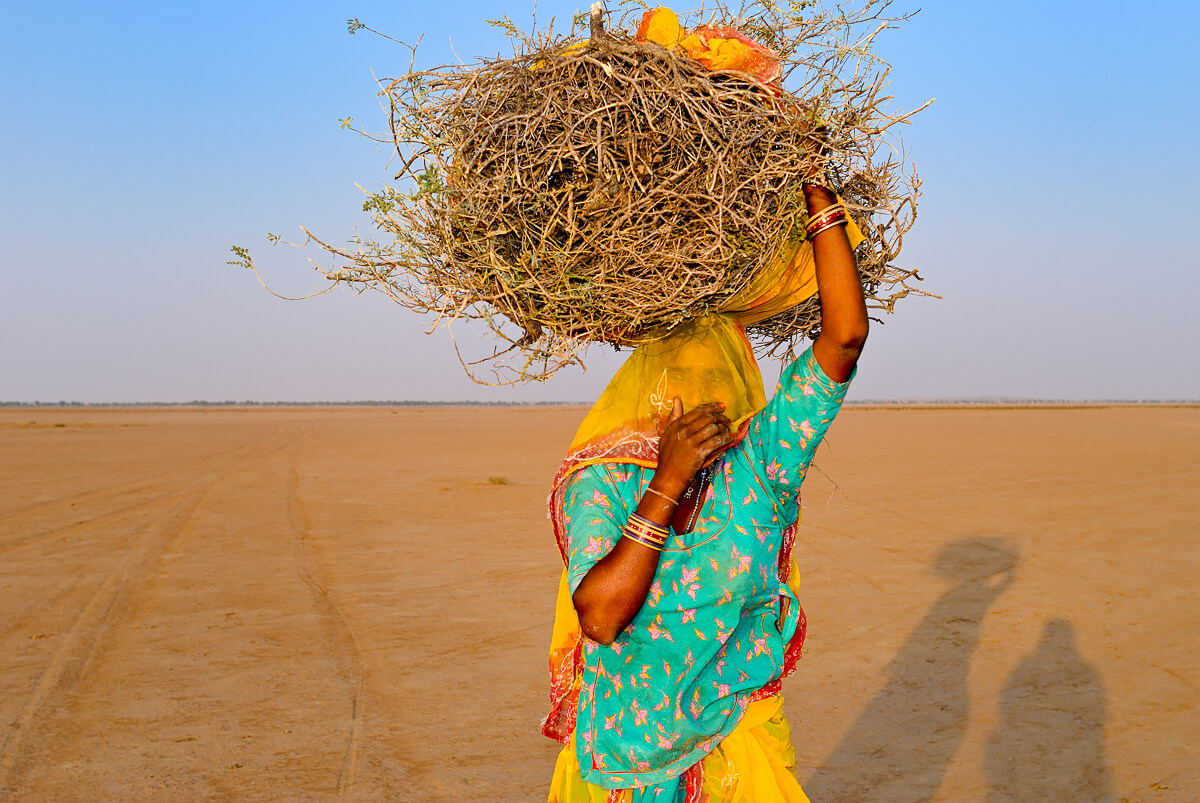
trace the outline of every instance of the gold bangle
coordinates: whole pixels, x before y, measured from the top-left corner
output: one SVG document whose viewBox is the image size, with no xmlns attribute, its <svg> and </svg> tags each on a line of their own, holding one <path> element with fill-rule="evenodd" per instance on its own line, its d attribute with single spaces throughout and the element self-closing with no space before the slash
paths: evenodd
<svg viewBox="0 0 1200 803">
<path fill-rule="evenodd" d="M 843 201 L 835 196 L 835 200 L 830 204 L 816 211 L 810 211 L 808 215 L 810 219 L 815 218 L 838 209 L 846 209 Z"/>
<path fill-rule="evenodd" d="M 674 505 L 678 506 L 678 500 L 671 497 L 647 485 L 646 491 L 650 493 L 654 494 L 670 502 Z"/>
<path fill-rule="evenodd" d="M 626 535 L 655 544 L 660 546 L 665 544 L 667 539 L 667 534 L 665 531 L 657 532 L 649 530 L 631 523 L 626 525 L 623 531 Z"/>
<path fill-rule="evenodd" d="M 628 525 L 623 529 L 624 534 L 637 540 L 662 547 L 666 543 L 667 537 L 667 533 L 656 533 L 632 525 Z"/>
<path fill-rule="evenodd" d="M 640 543 L 660 549 L 664 546 L 669 535 L 669 530 L 633 512 L 629 518 L 623 530 L 625 535 Z"/>
<path fill-rule="evenodd" d="M 664 546 L 639 537 L 628 532 L 625 532 L 623 537 L 648 548 L 650 548 L 657 552 L 662 552 Z"/>
<path fill-rule="evenodd" d="M 669 532 L 669 526 L 665 525 L 661 525 L 634 512 L 629 515 L 627 520 L 627 524 L 636 524 L 656 533 L 662 533 L 665 537 Z"/>
</svg>

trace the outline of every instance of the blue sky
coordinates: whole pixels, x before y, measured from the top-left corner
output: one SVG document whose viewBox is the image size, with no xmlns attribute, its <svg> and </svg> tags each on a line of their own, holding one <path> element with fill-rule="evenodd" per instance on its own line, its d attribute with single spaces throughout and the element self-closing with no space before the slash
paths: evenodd
<svg viewBox="0 0 1200 803">
<path fill-rule="evenodd" d="M 345 115 L 378 131 L 384 124 L 371 75 L 398 75 L 407 57 L 395 44 L 345 29 L 351 17 L 405 41 L 425 34 L 419 55 L 425 64 L 510 52 L 505 38 L 483 21 L 503 11 L 524 26 L 533 4 L 361 2 L 6 3 L 0 135 L 0 401 L 352 400 L 363 399 L 593 400 L 621 359 L 599 347 L 587 372 L 565 371 L 545 385 L 487 389 L 465 379 L 445 330 L 426 336 L 428 322 L 376 296 L 340 292 L 302 303 L 284 303 L 264 293 L 250 274 L 225 264 L 230 244 L 250 245 L 272 284 L 297 295 L 318 287 L 303 251 L 268 246 L 267 231 L 294 236 L 302 224 L 336 242 L 367 223 L 356 184 L 374 188 L 389 175 L 385 150 L 338 127 Z M 1197 229 L 1186 193 L 1200 180 L 1194 154 L 1198 118 L 1197 59 L 1191 42 L 1200 14 L 1191 3 L 1163 3 L 1141 18 L 1125 3 L 1019 2 L 1000 4 L 931 2 L 899 30 L 884 32 L 878 51 L 893 64 L 891 91 L 905 108 L 938 98 L 904 135 L 925 184 L 919 223 L 907 240 L 902 262 L 921 267 L 927 287 L 945 300 L 907 299 L 872 335 L 850 398 L 1012 397 L 1153 399 L 1200 398 L 1200 330 L 1191 307 L 1200 296 L 1200 259 L 1186 238 Z M 538 21 L 569 18 L 577 4 L 542 1 Z M 462 326 L 454 334 L 466 346 L 486 347 L 480 331 Z"/>
</svg>

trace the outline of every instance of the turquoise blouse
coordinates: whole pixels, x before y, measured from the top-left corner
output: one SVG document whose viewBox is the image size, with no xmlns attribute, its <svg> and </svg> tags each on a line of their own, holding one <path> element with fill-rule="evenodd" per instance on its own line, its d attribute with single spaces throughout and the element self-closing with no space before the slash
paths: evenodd
<svg viewBox="0 0 1200 803">
<path fill-rule="evenodd" d="M 799 606 L 793 598 L 781 622 L 781 597 L 793 597 L 779 578 L 778 565 L 784 531 L 798 519 L 800 486 L 816 448 L 841 405 L 849 383 L 836 383 L 827 377 L 809 350 L 784 371 L 772 400 L 751 421 L 746 438 L 721 456 L 694 529 L 683 536 L 672 531 L 644 606 L 611 646 L 584 639 L 584 666 L 574 744 L 584 780 L 609 789 L 666 785 L 700 760 L 736 727 L 753 693 L 781 676 L 785 649 L 798 624 Z M 568 580 L 572 593 L 593 565 L 612 549 L 653 476 L 653 470 L 627 464 L 598 464 L 579 470 L 568 483 L 564 505 L 569 543 Z"/>
</svg>

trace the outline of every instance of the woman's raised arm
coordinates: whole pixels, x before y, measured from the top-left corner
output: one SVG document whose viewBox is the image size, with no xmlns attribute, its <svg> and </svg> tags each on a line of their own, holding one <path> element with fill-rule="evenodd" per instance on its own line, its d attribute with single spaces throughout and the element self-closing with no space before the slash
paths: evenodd
<svg viewBox="0 0 1200 803">
<path fill-rule="evenodd" d="M 835 225 L 816 234 L 812 241 L 821 312 L 821 330 L 812 348 L 814 356 L 828 377 L 836 382 L 844 382 L 848 380 L 858 360 L 868 335 L 869 325 L 864 297 L 853 254 L 843 225 Z M 811 218 L 838 200 L 830 189 L 814 184 L 804 184 L 803 189 Z"/>
</svg>

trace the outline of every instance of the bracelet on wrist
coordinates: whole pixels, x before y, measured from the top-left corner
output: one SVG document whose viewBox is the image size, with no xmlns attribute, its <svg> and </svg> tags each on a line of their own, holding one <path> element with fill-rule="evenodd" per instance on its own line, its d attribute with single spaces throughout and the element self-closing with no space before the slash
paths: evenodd
<svg viewBox="0 0 1200 803">
<path fill-rule="evenodd" d="M 819 234 L 831 228 L 838 226 L 843 226 L 848 224 L 848 220 L 843 217 L 841 218 L 835 219 L 813 230 L 806 231 L 806 238 L 811 241 Z"/>
<path fill-rule="evenodd" d="M 846 208 L 841 202 L 837 201 L 809 217 L 805 225 L 805 238 L 810 240 L 822 231 L 837 225 L 845 225 L 848 221 Z"/>
<path fill-rule="evenodd" d="M 658 496 L 674 505 L 678 506 L 678 500 L 669 496 L 662 492 L 657 490 L 650 486 L 647 486 L 646 491 L 657 496 Z"/>
<path fill-rule="evenodd" d="M 665 545 L 669 534 L 669 529 L 635 513 L 632 513 L 623 529 L 623 536 L 635 542 L 660 552 Z"/>
<path fill-rule="evenodd" d="M 665 545 L 665 541 L 661 543 L 639 535 L 636 535 L 628 531 L 624 531 L 623 537 L 641 545 L 645 546 L 658 552 L 662 551 Z"/>
</svg>

